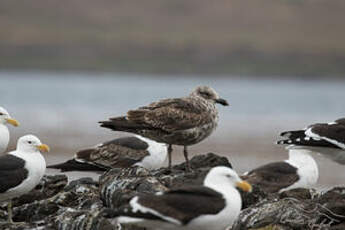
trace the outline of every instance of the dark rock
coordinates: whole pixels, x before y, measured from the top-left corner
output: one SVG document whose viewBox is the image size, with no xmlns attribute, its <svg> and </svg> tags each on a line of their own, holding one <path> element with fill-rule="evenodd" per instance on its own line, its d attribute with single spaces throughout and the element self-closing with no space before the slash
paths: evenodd
<svg viewBox="0 0 345 230">
<path fill-rule="evenodd" d="M 40 201 L 35 201 L 31 203 L 25 204 L 21 206 L 17 207 L 13 209 L 13 220 L 16 222 L 33 222 L 38 221 L 43 219 L 47 216 L 53 214 L 59 210 L 59 208 L 58 204 L 49 200 L 44 200 Z"/>
<path fill-rule="evenodd" d="M 149 171 L 143 168 L 139 167 L 135 167 L 133 168 L 124 169 L 119 173 L 116 169 L 111 171 L 107 172 L 100 177 L 100 188 L 101 198 L 105 206 L 112 208 L 117 207 L 125 203 L 132 197 L 139 193 L 153 193 L 167 190 L 167 188 L 155 177 L 151 175 Z"/>
<path fill-rule="evenodd" d="M 311 224 L 316 224 L 317 218 L 312 210 L 315 208 L 313 205 L 307 202 L 302 202 L 296 199 L 292 198 L 285 198 L 280 200 L 274 200 L 264 201 L 257 204 L 249 208 L 245 209 L 241 212 L 240 216 L 233 226 L 233 230 L 256 229 L 270 229 L 267 227 L 273 224 L 280 225 L 294 229 L 306 229 Z"/>
<path fill-rule="evenodd" d="M 232 168 L 232 166 L 231 164 L 226 157 L 222 157 L 217 155 L 213 153 L 206 153 L 208 154 L 197 155 L 193 157 L 190 161 L 190 166 L 191 164 L 192 169 L 203 168 L 211 168 L 217 166 L 224 166 Z M 176 165 L 172 168 L 179 170 L 185 170 L 186 164 L 185 162 L 178 165 Z"/>
<path fill-rule="evenodd" d="M 334 229 L 341 229 L 345 221 L 345 188 L 335 188 L 321 195 L 320 195 L 314 190 L 302 189 L 298 189 L 287 191 L 275 196 L 270 196 L 256 204 L 253 205 L 243 210 L 233 227 L 233 230 L 252 229 Z"/>
<path fill-rule="evenodd" d="M 20 197 L 13 200 L 13 220 L 18 222 L 25 221 L 30 222 L 43 219 L 47 214 L 54 213 L 58 209 L 57 204 L 51 202 L 47 202 L 44 199 L 47 199 L 57 194 L 66 186 L 67 182 L 67 178 L 65 175 L 47 176 L 45 175 L 35 189 L 28 193 Z M 4 211 L 0 213 L 0 219 L 7 222 L 7 202 L 3 202 L 1 207 Z M 22 226 L 16 225 L 17 228 Z M 40 201 L 44 200 L 43 202 Z"/>
<path fill-rule="evenodd" d="M 317 200 L 317 201 L 324 209 L 326 214 L 332 219 L 336 222 L 345 222 L 345 188 L 343 187 L 336 187 L 321 195 Z"/>
<path fill-rule="evenodd" d="M 139 193 L 154 193 L 164 191 L 168 189 L 175 188 L 187 185 L 201 185 L 206 175 L 211 168 L 218 165 L 225 166 L 232 166 L 225 157 L 221 157 L 211 153 L 204 155 L 199 155 L 195 156 L 190 160 L 193 170 L 192 172 L 185 172 L 185 163 L 174 166 L 171 171 L 164 168 L 152 171 L 151 172 L 143 168 L 139 167 L 124 169 L 119 172 L 119 169 L 114 169 L 107 172 L 100 177 L 100 183 L 101 199 L 106 207 L 114 208 L 126 203 L 131 198 Z"/>
<path fill-rule="evenodd" d="M 88 178 L 82 178 L 71 182 L 67 185 L 67 178 L 61 175 L 55 176 L 45 176 L 35 190 L 15 200 L 13 212 L 15 221 L 26 221 L 22 223 L 11 224 L 4 222 L 0 222 L 0 230 L 32 230 L 36 229 L 53 230 L 118 230 L 117 225 L 104 218 L 102 214 L 105 207 L 114 208 L 126 202 L 132 197 L 139 193 L 153 193 L 187 185 L 198 185 L 202 184 L 205 176 L 212 167 L 220 165 L 231 166 L 227 159 L 211 153 L 206 155 L 199 155 L 191 158 L 192 172 L 185 172 L 185 164 L 175 165 L 171 171 L 166 168 L 151 171 L 138 167 L 123 169 L 113 169 L 103 174 L 98 182 Z M 345 229 L 345 188 L 341 187 L 334 188 L 321 194 L 313 190 L 303 189 L 296 189 L 277 194 L 268 194 L 254 184 L 252 193 L 242 193 L 243 209 L 232 230 L 242 230 L 246 229 L 257 230 L 272 230 L 327 229 L 336 230 Z M 6 202 L 0 206 L 0 221 L 7 221 Z M 133 225 L 120 226 L 122 230 L 145 230 Z"/>
<path fill-rule="evenodd" d="M 299 200 L 312 199 L 313 196 L 316 195 L 316 191 L 312 189 L 298 188 L 296 189 L 294 189 L 282 192 L 279 196 L 280 199 L 287 198 L 287 197 L 299 199 Z"/>
<path fill-rule="evenodd" d="M 254 185 L 252 185 L 252 192 L 248 193 L 249 192 L 244 192 L 240 190 L 239 191 L 241 195 L 242 199 L 242 209 L 244 209 L 262 201 L 268 197 L 272 197 L 275 195 L 267 193 L 261 189 L 261 187 Z"/>
<path fill-rule="evenodd" d="M 100 213 L 99 211 L 81 210 L 69 208 L 64 208 L 59 210 L 59 211 L 54 217 L 49 219 L 49 222 L 53 223 L 52 225 L 54 229 L 65 230 L 113 230 L 117 229 L 116 226 L 112 225 L 108 220 L 99 215 Z"/>
<path fill-rule="evenodd" d="M 43 225 L 43 223 L 39 224 L 31 223 L 21 222 L 23 223 L 16 223 L 12 224 L 4 222 L 1 222 L 0 225 L 0 229 L 3 230 L 35 230 L 39 229 L 50 230 L 56 230 L 56 229 L 46 226 Z"/>
<path fill-rule="evenodd" d="M 14 207 L 18 206 L 35 201 L 46 199 L 53 196 L 62 190 L 67 184 L 68 180 L 66 176 L 67 175 L 59 175 L 49 176 L 45 175 L 37 186 L 31 192 L 13 200 L 13 205 Z"/>
</svg>

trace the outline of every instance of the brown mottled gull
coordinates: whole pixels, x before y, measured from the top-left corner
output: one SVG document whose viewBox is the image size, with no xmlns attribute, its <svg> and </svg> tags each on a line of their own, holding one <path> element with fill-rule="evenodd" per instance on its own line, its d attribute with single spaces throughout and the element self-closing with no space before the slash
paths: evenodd
<svg viewBox="0 0 345 230">
<path fill-rule="evenodd" d="M 94 147 L 89 148 L 79 151 L 75 154 L 74 158 L 62 163 L 47 166 L 47 168 L 52 168 L 59 169 L 63 172 L 74 171 L 92 171 L 99 172 L 108 170 L 112 168 L 122 168 L 134 166 L 140 166 L 150 170 L 157 169 L 163 166 L 167 156 L 167 145 L 162 143 L 158 143 L 152 140 L 137 135 L 135 136 L 121 137 L 99 144 Z"/>
<path fill-rule="evenodd" d="M 101 127 L 105 127 L 114 130 L 135 133 L 147 137 L 156 141 L 169 144 L 168 152 L 169 162 L 169 166 L 171 169 L 171 161 L 172 145 L 179 145 L 184 146 L 184 154 L 186 161 L 186 169 L 190 171 L 187 146 L 196 144 L 200 142 L 210 135 L 214 131 L 217 126 L 218 120 L 218 111 L 214 104 L 218 103 L 227 106 L 228 102 L 218 96 L 215 90 L 207 86 L 200 86 L 193 90 L 191 94 L 186 97 L 170 99 L 164 99 L 157 102 L 154 102 L 147 106 L 141 107 L 135 110 L 128 111 L 126 116 L 117 117 L 111 118 L 107 121 L 101 121 Z"/>
</svg>

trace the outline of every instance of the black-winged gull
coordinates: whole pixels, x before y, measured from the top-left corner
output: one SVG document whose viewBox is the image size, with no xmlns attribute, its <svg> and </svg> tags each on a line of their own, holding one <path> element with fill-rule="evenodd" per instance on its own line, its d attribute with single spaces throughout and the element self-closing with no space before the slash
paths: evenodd
<svg viewBox="0 0 345 230">
<path fill-rule="evenodd" d="M 240 212 L 242 204 L 241 194 L 236 190 L 236 186 L 247 192 L 251 191 L 251 185 L 246 182 L 241 180 L 235 171 L 227 167 L 219 166 L 211 169 L 205 178 L 203 186 L 198 186 L 184 187 L 157 194 L 144 194 L 133 197 L 127 204 L 115 210 L 107 210 L 105 216 L 112 218 L 117 217 L 118 223 L 130 223 L 151 229 L 174 229 L 223 230 L 231 226 L 238 216 Z"/>
<path fill-rule="evenodd" d="M 46 164 L 44 157 L 41 155 L 40 151 L 45 152 L 49 152 L 49 147 L 41 142 L 38 138 L 32 135 L 27 135 L 20 138 L 17 143 L 17 147 L 15 151 L 12 151 L 7 154 L 0 156 L 0 201 L 9 201 L 8 206 L 8 218 L 9 222 L 12 222 L 12 204 L 11 200 L 24 194 L 29 192 L 39 183 L 45 172 Z"/>
</svg>

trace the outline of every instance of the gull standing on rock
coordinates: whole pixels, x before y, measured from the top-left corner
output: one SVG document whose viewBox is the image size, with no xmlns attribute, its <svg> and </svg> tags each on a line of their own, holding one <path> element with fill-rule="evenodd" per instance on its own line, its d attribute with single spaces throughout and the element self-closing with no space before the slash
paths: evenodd
<svg viewBox="0 0 345 230">
<path fill-rule="evenodd" d="M 184 146 L 184 154 L 186 162 L 186 170 L 190 171 L 187 146 L 196 144 L 208 137 L 216 128 L 218 123 L 218 111 L 215 105 L 217 103 L 227 106 L 228 102 L 218 96 L 217 92 L 209 86 L 199 86 L 191 92 L 189 96 L 180 98 L 168 99 L 164 99 L 157 102 L 154 102 L 147 106 L 141 107 L 135 110 L 128 111 L 126 116 L 117 117 L 111 118 L 107 121 L 101 121 L 101 127 L 108 128 L 117 131 L 122 131 L 134 133 L 147 137 L 156 141 L 169 144 L 168 151 L 169 167 L 171 170 L 171 161 L 172 145 L 179 145 Z"/>
<path fill-rule="evenodd" d="M 8 206 L 8 221 L 12 223 L 12 198 L 18 197 L 31 191 L 39 183 L 45 172 L 46 167 L 46 163 L 44 158 L 40 152 L 49 152 L 49 147 L 41 142 L 38 138 L 32 135 L 27 135 L 20 138 L 17 143 L 17 149 L 4 155 L 0 156 L 0 201 L 9 201 Z"/>
<path fill-rule="evenodd" d="M 52 168 L 59 169 L 63 172 L 70 171 L 97 171 L 95 172 L 105 171 L 114 168 L 125 168 L 133 166 L 140 166 L 150 170 L 161 168 L 166 160 L 167 154 L 167 145 L 163 143 L 159 143 L 149 139 L 136 135 L 137 136 L 122 137 L 100 144 L 92 148 L 85 149 L 77 152 L 74 158 L 63 163 L 48 166 L 47 168 Z"/>
<path fill-rule="evenodd" d="M 127 204 L 114 210 L 110 209 L 105 210 L 104 215 L 109 218 L 117 217 L 117 221 L 122 224 L 134 224 L 154 230 L 159 229 L 207 230 L 223 230 L 232 225 L 240 213 L 242 202 L 241 196 L 236 187 L 237 187 L 247 192 L 251 192 L 251 185 L 246 182 L 241 180 L 235 171 L 227 167 L 222 166 L 218 166 L 211 169 L 204 180 L 203 186 L 191 186 L 153 194 L 144 194 L 133 197 Z"/>
<path fill-rule="evenodd" d="M 19 122 L 11 117 L 7 111 L 2 107 L 0 107 L 0 153 L 2 153 L 6 151 L 9 141 L 10 137 L 8 128 L 6 125 L 6 124 L 10 124 L 16 127 L 19 125 Z"/>
</svg>

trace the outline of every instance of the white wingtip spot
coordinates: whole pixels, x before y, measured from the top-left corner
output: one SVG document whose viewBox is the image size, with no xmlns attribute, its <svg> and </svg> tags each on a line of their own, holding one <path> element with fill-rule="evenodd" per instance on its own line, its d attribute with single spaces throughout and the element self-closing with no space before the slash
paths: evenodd
<svg viewBox="0 0 345 230">
<path fill-rule="evenodd" d="M 302 139 L 298 138 L 297 137 L 296 142 L 300 142 L 301 140 Z"/>
</svg>

